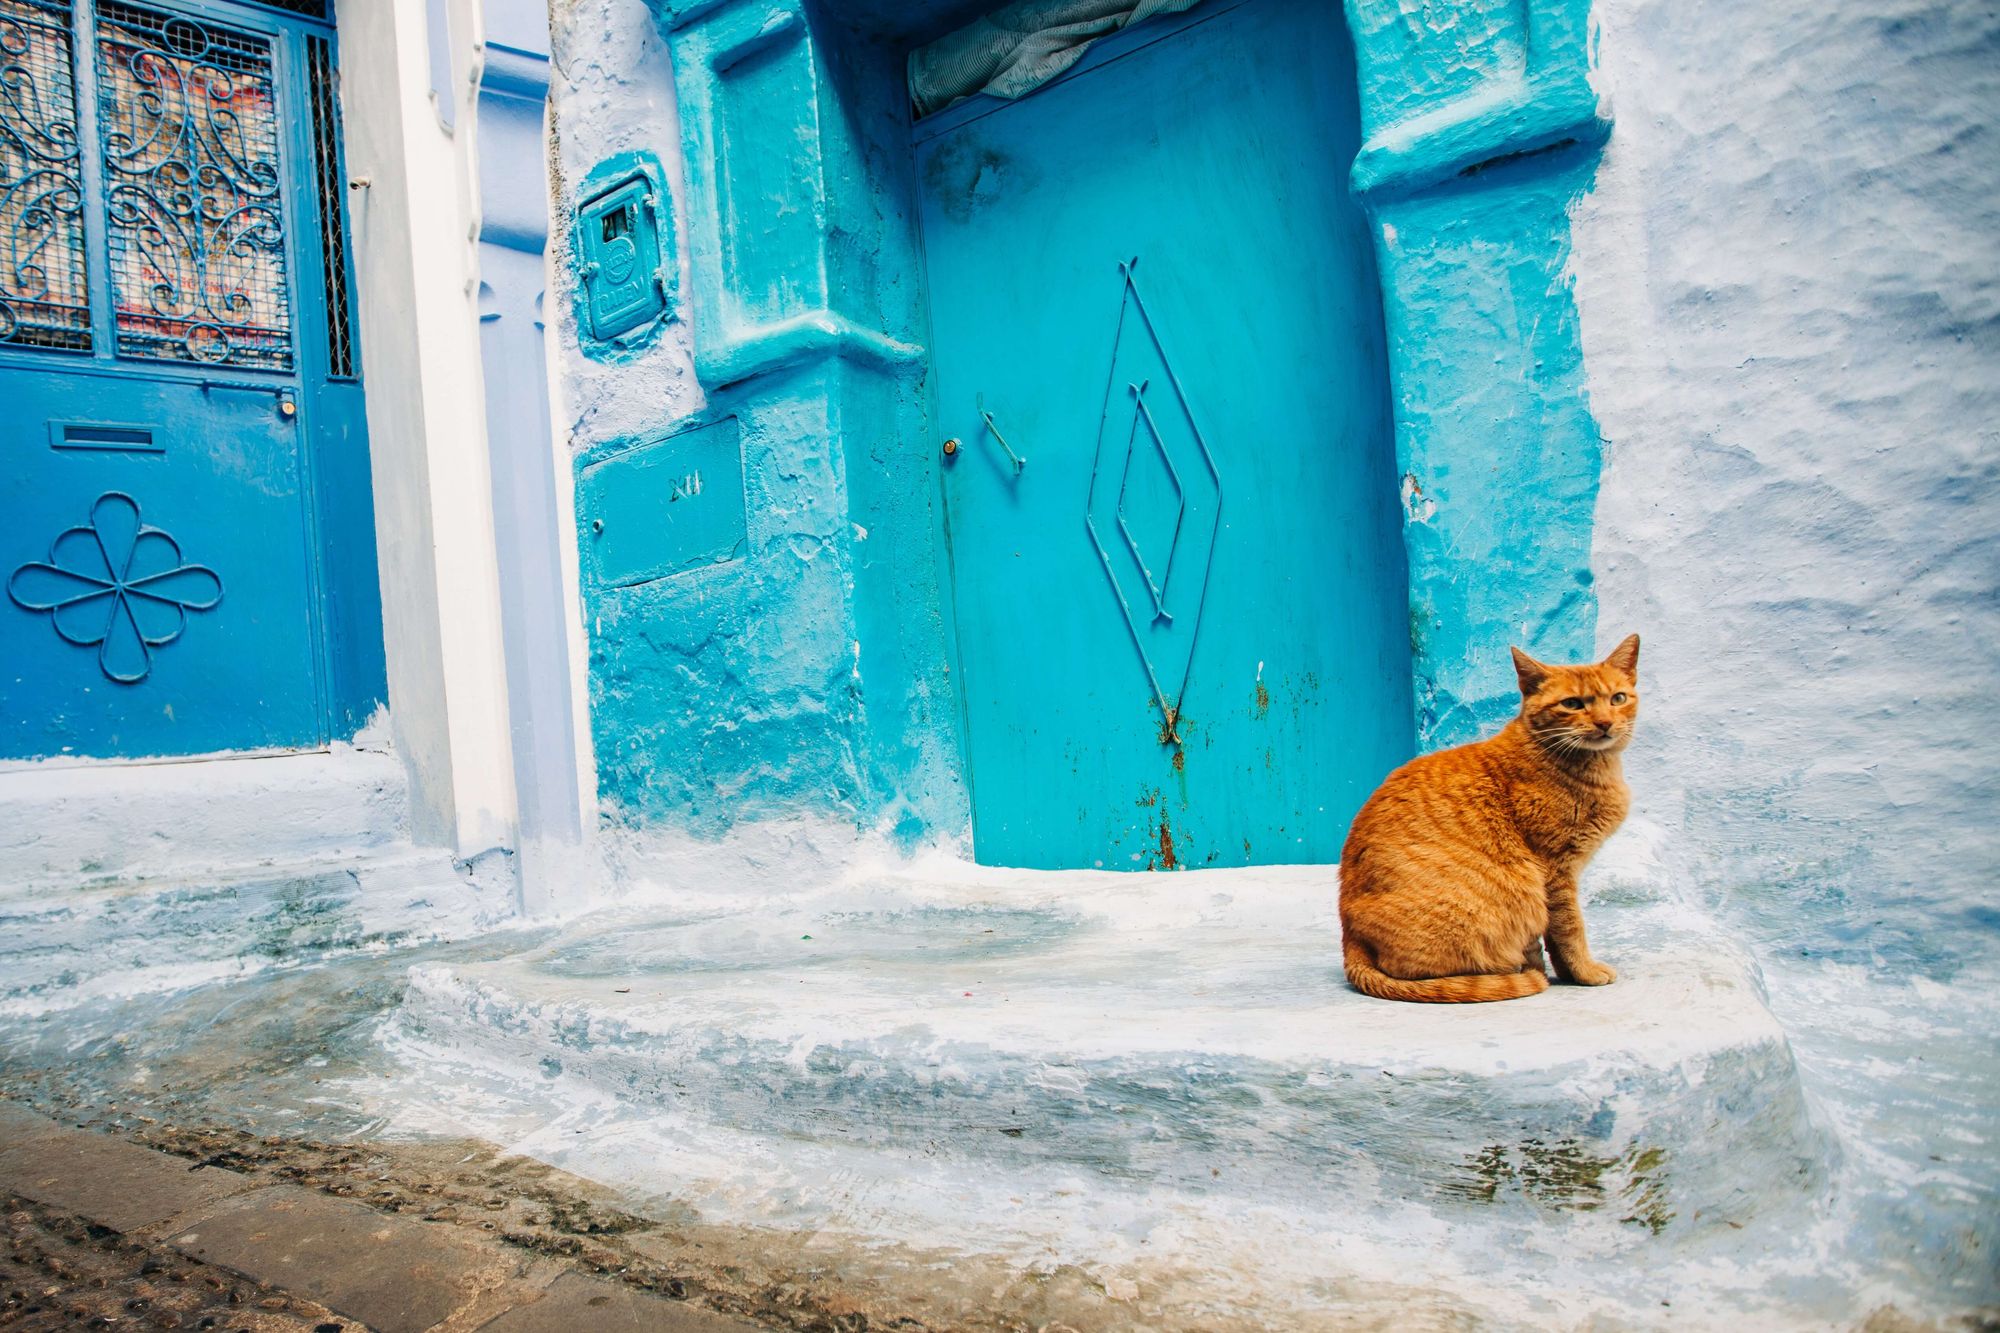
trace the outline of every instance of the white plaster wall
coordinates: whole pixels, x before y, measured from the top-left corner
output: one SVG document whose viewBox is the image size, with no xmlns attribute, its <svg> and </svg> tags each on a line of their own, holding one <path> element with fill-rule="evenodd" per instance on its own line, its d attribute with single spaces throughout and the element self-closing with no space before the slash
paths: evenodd
<svg viewBox="0 0 2000 1333">
<path fill-rule="evenodd" d="M 414 831 L 419 840 L 448 843 L 463 857 L 509 843 L 514 815 L 490 481 L 482 416 L 473 278 L 470 76 L 477 37 L 474 4 L 454 5 L 456 133 L 443 129 L 431 98 L 423 0 L 343 0 L 337 12 L 342 61 L 342 108 L 349 174 L 370 184 L 350 193 L 374 482 L 391 708 L 396 745 L 412 773 Z"/>
<path fill-rule="evenodd" d="M 645 0 L 555 0 L 551 3 L 553 71 L 550 96 L 559 128 L 555 150 L 556 216 L 551 231 L 552 282 L 546 309 L 550 334 L 558 347 L 560 396 L 554 400 L 558 432 L 566 432 L 572 451 L 622 436 L 656 433 L 701 409 L 705 399 L 693 368 L 691 327 L 683 318 L 670 321 L 652 342 L 619 353 L 615 360 L 595 361 L 582 354 L 575 319 L 572 265 L 566 262 L 579 186 L 593 166 L 621 152 L 650 151 L 659 159 L 670 185 L 683 307 L 692 282 L 686 245 L 687 209 L 680 126 L 671 57 Z"/>
<path fill-rule="evenodd" d="M 574 481 L 564 376 L 564 349 L 570 346 L 561 312 L 566 308 L 569 234 L 563 211 L 561 149 L 554 131 L 556 69 L 551 41 L 550 119 L 545 122 L 550 218 L 541 309 L 551 447 L 548 462 L 556 510 L 559 560 L 564 597 L 562 633 L 567 651 L 571 689 L 571 726 L 580 828 L 585 849 L 574 858 L 562 857 L 559 871 L 574 882 L 586 875 L 594 880 L 602 877 L 593 849 L 597 814 L 596 767 L 589 712 L 589 640 L 583 621 L 580 556 L 576 533 Z M 550 38 L 554 32 L 553 12 L 542 0 L 528 0 L 520 8 L 535 10 L 547 20 Z"/>
<path fill-rule="evenodd" d="M 1617 119 L 1594 189 L 1573 211 L 1573 261 L 1591 406 L 1608 444 L 1594 548 L 1603 641 L 1640 630 L 1645 717 L 1628 762 L 1637 813 L 1663 822 L 1679 876 L 1755 954 L 1818 1113 L 1835 1133 L 1845 1167 L 1813 1226 L 1834 1241 L 1813 1272 L 1850 1275 L 1861 1311 L 1888 1300 L 1946 1318 L 2000 1297 L 1993 1256 L 2000 1171 L 2000 1055 L 1992 1044 L 2000 963 L 2000 801 L 2000 448 L 2000 9 L 1949 0 L 1836 0 L 1820 6 L 1686 5 L 1674 0 L 1598 0 L 1600 82 Z"/>
<path fill-rule="evenodd" d="M 583 621 L 581 556 L 576 536 L 575 492 L 569 433 L 565 425 L 569 408 L 564 391 L 562 346 L 550 333 L 551 327 L 559 337 L 562 323 L 550 314 L 562 299 L 563 239 L 554 227 L 546 254 L 543 305 L 548 403 L 552 428 L 551 464 L 558 530 L 561 536 L 558 553 L 564 594 L 564 625 L 571 689 L 571 731 L 577 787 L 578 817 L 585 849 L 595 847 L 598 802 L 595 757 L 589 709 L 589 638 Z M 568 867 L 573 882 L 584 873 L 598 880 L 601 868 L 593 850 Z M 558 181 L 552 165 L 552 193 Z M 551 143 L 552 158 L 558 149 Z"/>
<path fill-rule="evenodd" d="M 2000 131 L 2000 10 L 1951 0 L 1842 0 L 1822 6 L 1687 5 L 1671 0 L 1600 0 L 1599 77 L 1617 118 L 1594 191 L 1574 210 L 1574 260 L 1591 404 L 1609 445 L 1595 545 L 1604 641 L 1642 631 L 1646 718 L 1630 764 L 1641 807 L 1681 829 L 1681 852 L 1712 897 L 1772 950 L 1809 950 L 1945 978 L 1967 958 L 1991 954 L 1999 921 L 1992 880 L 2000 862 L 2000 606 Z"/>
</svg>

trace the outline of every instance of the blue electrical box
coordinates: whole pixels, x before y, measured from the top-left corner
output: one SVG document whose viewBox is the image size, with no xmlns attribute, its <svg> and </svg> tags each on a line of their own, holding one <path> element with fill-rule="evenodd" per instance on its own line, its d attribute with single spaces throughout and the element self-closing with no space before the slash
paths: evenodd
<svg viewBox="0 0 2000 1333">
<path fill-rule="evenodd" d="M 651 322 L 667 312 L 673 282 L 661 250 L 665 201 L 652 175 L 636 170 L 585 200 L 577 211 L 578 258 L 588 337 L 607 342 Z"/>
</svg>

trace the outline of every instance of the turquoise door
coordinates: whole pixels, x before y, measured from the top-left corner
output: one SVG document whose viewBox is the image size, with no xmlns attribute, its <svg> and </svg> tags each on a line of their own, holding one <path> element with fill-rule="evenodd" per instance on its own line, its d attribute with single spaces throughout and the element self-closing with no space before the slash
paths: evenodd
<svg viewBox="0 0 2000 1333">
<path fill-rule="evenodd" d="M 1015 103 L 973 98 L 915 127 L 933 352 L 934 398 L 977 857 L 988 864 L 1133 869 L 1335 861 L 1350 817 L 1385 773 L 1412 753 L 1410 648 L 1381 311 L 1366 222 L 1345 187 L 1359 135 L 1353 59 L 1336 3 L 1221 1 L 1097 44 L 1068 76 Z"/>
<path fill-rule="evenodd" d="M 315 746 L 356 730 L 384 693 L 363 403 L 350 312 L 331 29 L 312 15 L 319 0 L 286 0 L 284 11 L 246 4 L 0 0 L 0 319 L 0 760 L 66 755 L 132 757 Z"/>
</svg>

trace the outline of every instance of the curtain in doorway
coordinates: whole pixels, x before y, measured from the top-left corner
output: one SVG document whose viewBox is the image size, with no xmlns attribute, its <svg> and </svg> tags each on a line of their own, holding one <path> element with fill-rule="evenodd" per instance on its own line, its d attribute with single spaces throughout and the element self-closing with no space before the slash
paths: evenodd
<svg viewBox="0 0 2000 1333">
<path fill-rule="evenodd" d="M 907 64 L 910 93 L 917 117 L 928 115 L 966 97 L 982 94 L 1008 99 L 1020 98 L 1058 77 L 1078 61 L 1094 41 L 1147 19 L 1191 10 L 1201 0 L 1019 0 L 911 53 Z"/>
</svg>

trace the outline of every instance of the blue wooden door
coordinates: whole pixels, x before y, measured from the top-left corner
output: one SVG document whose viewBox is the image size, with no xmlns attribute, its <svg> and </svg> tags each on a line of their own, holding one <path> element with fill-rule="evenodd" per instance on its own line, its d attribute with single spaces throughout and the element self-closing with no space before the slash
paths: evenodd
<svg viewBox="0 0 2000 1333">
<path fill-rule="evenodd" d="M 1349 820 L 1377 781 L 1412 752 L 1410 653 L 1381 310 L 1366 224 L 1345 185 L 1359 137 L 1353 63 L 1337 4 L 1279 0 L 1218 1 L 1176 21 L 1142 25 L 1096 46 L 1068 76 L 1013 104 L 975 98 L 916 125 L 916 152 L 928 280 L 936 412 L 977 858 L 990 864 L 1135 869 L 1335 860 Z"/>
<path fill-rule="evenodd" d="M 310 17 L 319 0 L 288 0 L 283 7 L 78 0 L 0 0 L 0 397 L 0 729 L 0 759 L 79 755 L 122 757 L 314 746 L 355 727 L 383 692 L 363 407 L 352 335 L 330 29 Z"/>
</svg>

